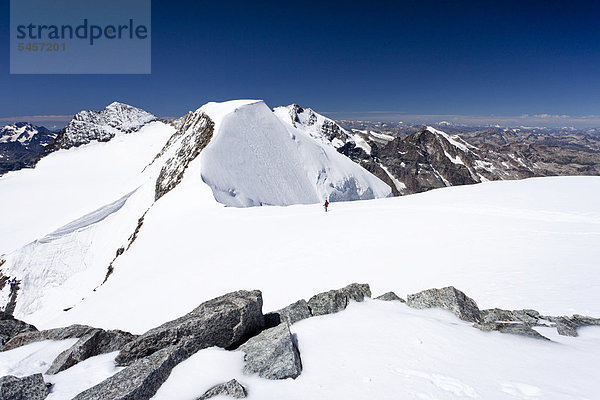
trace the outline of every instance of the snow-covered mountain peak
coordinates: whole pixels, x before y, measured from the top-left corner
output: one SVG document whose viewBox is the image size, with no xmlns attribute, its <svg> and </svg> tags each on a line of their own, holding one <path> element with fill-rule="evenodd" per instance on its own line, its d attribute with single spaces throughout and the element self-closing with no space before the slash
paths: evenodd
<svg viewBox="0 0 600 400">
<path fill-rule="evenodd" d="M 323 143 L 330 145 L 339 150 L 347 144 L 364 150 L 367 154 L 371 154 L 371 147 L 362 136 L 354 132 L 349 132 L 333 120 L 322 115 L 309 108 L 304 108 L 296 104 L 292 104 L 287 106 L 278 107 L 273 110 L 276 115 L 284 122 L 296 128 L 301 129 L 307 133 L 313 138 Z"/>
<path fill-rule="evenodd" d="M 7 143 L 18 142 L 26 146 L 38 132 L 38 127 L 26 122 L 17 122 L 0 128 L 0 143 Z"/>
<path fill-rule="evenodd" d="M 88 143 L 92 141 L 107 141 L 120 134 L 130 133 L 138 130 L 146 124 L 157 119 L 157 117 L 141 109 L 125 104 L 117 102 L 113 102 L 102 110 L 87 110 L 81 111 L 74 116 L 67 126 L 60 131 L 55 142 L 51 150 L 66 149 Z"/>
<path fill-rule="evenodd" d="M 285 122 L 261 100 L 235 100 L 221 103 L 211 102 L 186 115 L 179 128 L 162 152 L 168 158 L 163 167 L 156 186 L 157 199 L 177 185 L 183 178 L 184 171 L 194 179 L 199 178 L 210 187 L 216 200 L 225 205 L 239 207 L 262 205 L 285 205 L 322 202 L 327 198 L 340 201 L 385 197 L 390 195 L 390 187 L 334 149 L 331 145 L 315 138 L 301 126 L 294 127 L 291 123 Z M 192 163 L 196 157 L 200 158 L 198 163 Z"/>
</svg>

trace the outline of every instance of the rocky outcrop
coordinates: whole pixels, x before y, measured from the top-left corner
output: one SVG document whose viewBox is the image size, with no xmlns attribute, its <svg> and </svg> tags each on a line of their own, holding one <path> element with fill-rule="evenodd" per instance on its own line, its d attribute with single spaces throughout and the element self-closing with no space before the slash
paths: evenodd
<svg viewBox="0 0 600 400">
<path fill-rule="evenodd" d="M 341 289 L 336 290 L 332 290 L 318 294 L 310 298 L 308 302 L 308 306 L 313 316 L 335 313 L 346 308 L 350 300 L 361 302 L 363 301 L 365 297 L 370 297 L 371 295 L 370 289 L 368 284 L 360 284 L 354 283 Z"/>
<path fill-rule="evenodd" d="M 302 368 L 300 356 L 297 345 L 290 331 L 288 323 L 283 323 L 276 327 L 265 330 L 256 336 L 251 338 L 238 349 L 245 353 L 244 362 L 245 360 L 244 372 L 248 374 L 258 374 L 260 377 L 268 379 L 278 379 L 295 378 L 300 375 Z"/>
<path fill-rule="evenodd" d="M 10 340 L 5 345 L 4 350 L 9 350 L 35 342 L 46 340 L 60 340 L 74 338 L 80 338 L 95 329 L 93 327 L 82 325 L 72 325 L 65 328 L 57 328 L 48 330 L 24 332 L 17 335 Z"/>
<path fill-rule="evenodd" d="M 487 309 L 481 311 L 481 321 L 484 323 L 507 322 L 519 322 L 526 325 L 531 326 L 537 325 L 541 317 L 539 312 L 532 310 L 516 310 L 512 311 L 495 308 L 496 309 Z"/>
<path fill-rule="evenodd" d="M 149 356 L 138 360 L 128 367 L 93 387 L 77 395 L 73 400 L 146 400 L 150 399 L 167 379 L 174 367 L 187 358 L 189 354 L 183 346 L 170 346 L 160 350 Z"/>
<path fill-rule="evenodd" d="M 0 270 L 0 294 L 6 299 L 6 303 L 0 305 L 0 312 L 6 315 L 12 315 L 14 312 L 16 306 L 16 302 L 20 286 L 21 281 L 13 277 L 4 274 L 2 270 Z M 0 267 L 5 263 L 5 259 L 0 258 Z"/>
<path fill-rule="evenodd" d="M 233 379 L 225 383 L 220 384 L 208 390 L 204 395 L 196 400 L 206 400 L 218 396 L 226 396 L 234 398 L 247 398 L 247 389 L 236 380 Z"/>
<path fill-rule="evenodd" d="M 291 325 L 301 320 L 308 318 L 312 316 L 311 312 L 306 301 L 302 299 L 294 303 L 279 310 L 266 314 L 265 315 L 265 327 L 273 327 L 278 325 L 281 323 L 286 323 Z"/>
<path fill-rule="evenodd" d="M 570 317 L 564 316 L 555 317 L 549 316 L 543 318 L 552 322 L 556 324 L 557 332 L 561 335 L 574 337 L 578 336 L 577 329 L 581 327 L 587 326 L 600 325 L 600 318 L 594 318 L 586 316 L 576 314 Z"/>
<path fill-rule="evenodd" d="M 408 295 L 407 302 L 408 306 L 419 309 L 432 308 L 441 308 L 450 311 L 462 320 L 472 322 L 477 322 L 481 321 L 481 316 L 480 311 L 475 301 L 467 296 L 462 292 L 451 286 L 439 289 L 430 289 L 414 294 Z"/>
<path fill-rule="evenodd" d="M 124 347 L 125 344 L 133 340 L 137 337 L 129 333 L 117 330 L 111 331 L 105 331 L 101 329 L 94 329 L 83 336 L 70 348 L 61 353 L 53 362 L 51 366 L 45 374 L 55 374 L 69 368 L 74 365 L 82 361 L 94 356 L 120 350 Z"/>
<path fill-rule="evenodd" d="M 3 313 L 5 312 L 0 312 L 0 351 L 4 350 L 5 344 L 11 339 L 21 333 L 28 332 L 33 332 L 38 331 L 36 327 L 25 322 L 14 318 L 9 314 Z"/>
<path fill-rule="evenodd" d="M 75 400 L 144 400 L 152 398 L 158 389 L 168 378 L 173 368 L 202 348 L 216 346 L 244 352 L 244 373 L 268 379 L 294 379 L 302 373 L 302 362 L 296 337 L 290 332 L 290 324 L 310 317 L 338 312 L 346 308 L 350 300 L 359 301 L 371 296 L 369 285 L 353 283 L 341 289 L 333 290 L 315 295 L 308 302 L 300 300 L 280 310 L 262 316 L 262 294 L 258 291 L 241 291 L 230 293 L 204 303 L 184 316 L 153 329 L 138 337 L 119 331 L 105 331 L 82 325 L 43 331 L 22 332 L 13 337 L 7 344 L 7 348 L 13 348 L 40 340 L 59 340 L 76 337 L 81 338 L 73 346 L 58 356 L 48 371 L 49 374 L 60 372 L 89 357 L 121 349 L 116 360 L 124 369 L 97 385 L 77 395 Z M 576 336 L 578 327 L 600 324 L 600 319 L 579 315 L 554 317 L 542 315 L 535 310 L 505 310 L 500 308 L 479 310 L 475 302 L 462 292 L 451 286 L 440 289 L 430 289 L 408 296 L 407 305 L 419 309 L 437 307 L 450 311 L 464 321 L 473 322 L 474 327 L 486 332 L 492 331 L 544 340 L 550 340 L 533 329 L 538 326 L 555 327 L 561 335 Z M 0 380 L 1 399 L 43 399 L 48 392 L 40 374 L 25 378 L 5 377 Z M 236 398 L 247 397 L 246 387 L 233 380 L 211 388 L 199 400 L 224 395 Z M 383 301 L 395 301 L 399 308 L 403 300 L 390 291 L 376 298 Z M 4 318 L 11 319 L 4 314 L 0 314 Z"/>
<path fill-rule="evenodd" d="M 520 323 L 512 323 L 490 322 L 487 323 L 475 323 L 473 326 L 483 331 L 497 331 L 503 333 L 513 334 L 517 335 L 526 336 L 538 339 L 550 340 L 536 331 L 530 326 Z"/>
<path fill-rule="evenodd" d="M 182 179 L 184 173 L 190 162 L 194 160 L 209 143 L 214 133 L 214 122 L 204 112 L 196 111 L 197 112 L 187 114 L 181 124 L 178 130 L 167 143 L 159 155 L 166 153 L 169 151 L 174 151 L 174 155 L 166 161 L 161 170 L 156 182 L 155 195 L 155 200 L 157 200 L 176 186 Z"/>
<path fill-rule="evenodd" d="M 399 301 L 403 303 L 405 303 L 405 300 L 404 300 L 395 294 L 395 293 L 391 291 L 386 293 L 385 293 L 375 298 L 376 300 L 389 301 Z"/>
<path fill-rule="evenodd" d="M 236 291 L 206 302 L 184 316 L 164 324 L 147 332 L 125 345 L 115 360 L 120 365 L 128 365 L 165 347 L 182 344 L 190 354 L 204 348 L 215 346 L 227 348 L 237 345 L 250 336 L 259 332 L 265 326 L 262 311 L 262 295 L 260 291 Z"/>
<path fill-rule="evenodd" d="M 0 379 L 0 399 L 5 400 L 42 400 L 46 398 L 49 393 L 49 387 L 44 381 L 42 374 L 35 374 L 26 377 L 20 378 L 13 376 L 5 376 Z"/>
<path fill-rule="evenodd" d="M 560 335 L 574 337 L 578 336 L 577 332 L 577 328 L 587 326 L 600 325 L 600 319 L 576 314 L 570 317 L 566 316 L 542 316 L 538 311 L 530 309 L 509 311 L 496 308 L 481 311 L 482 319 L 482 324 L 488 324 L 492 326 L 499 322 L 508 322 L 520 324 L 529 327 L 535 326 L 556 327 L 557 331 Z"/>
</svg>

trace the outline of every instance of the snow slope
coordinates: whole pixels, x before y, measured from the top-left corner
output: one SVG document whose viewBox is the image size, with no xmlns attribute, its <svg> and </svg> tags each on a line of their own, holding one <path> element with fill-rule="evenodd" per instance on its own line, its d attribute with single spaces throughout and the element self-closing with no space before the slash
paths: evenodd
<svg viewBox="0 0 600 400">
<path fill-rule="evenodd" d="M 7 222 L 0 231 L 0 243 L 4 261 L 2 273 L 21 282 L 15 311 L 17 315 L 51 317 L 47 311 L 68 309 L 92 293 L 110 275 L 112 262 L 131 246 L 144 215 L 154 205 L 157 176 L 164 171 L 163 166 L 174 161 L 184 175 L 186 181 L 194 182 L 206 189 L 211 188 L 214 196 L 198 195 L 197 202 L 205 204 L 204 211 L 216 206 L 215 199 L 226 205 L 241 206 L 272 204 L 319 203 L 328 197 L 330 201 L 351 200 L 388 196 L 391 188 L 332 148 L 317 142 L 301 131 L 284 125 L 263 102 L 243 100 L 223 103 L 209 103 L 195 113 L 201 115 L 209 114 L 214 122 L 214 131 L 208 145 L 196 160 L 186 159 L 193 156 L 195 114 L 190 115 L 191 126 L 185 125 L 186 132 L 173 133 L 173 127 L 157 122 L 149 123 L 138 132 L 116 136 L 107 143 L 95 142 L 76 148 L 57 151 L 44 158 L 33 171 L 23 171 L 10 174 L 0 180 L 0 186 L 7 195 L 0 200 L 0 208 L 6 215 L 0 217 Z M 0 293 L 4 305 L 10 295 L 10 286 L 5 286 Z M 32 207 L 42 197 L 41 207 Z M 191 161 L 190 168 L 178 164 Z"/>
<path fill-rule="evenodd" d="M 251 100 L 220 103 L 209 103 L 199 110 L 208 114 L 215 123 L 215 132 L 209 144 L 201 154 L 201 174 L 204 182 L 210 186 L 217 201 L 230 206 L 243 207 L 261 205 L 281 205 L 321 203 L 328 197 L 331 201 L 342 201 L 377 198 L 389 196 L 392 190 L 383 182 L 332 148 L 313 139 L 303 130 L 282 123 L 264 102 Z"/>
<path fill-rule="evenodd" d="M 28 314 L 38 311 L 42 312 L 50 303 L 54 309 L 66 309 L 82 299 L 104 280 L 109 266 L 118 249 L 127 245 L 128 239 L 138 224 L 138 220 L 154 201 L 154 184 L 158 168 L 145 168 L 173 132 L 173 128 L 160 122 L 147 124 L 139 132 L 119 136 L 106 143 L 95 142 L 76 148 L 54 152 L 41 160 L 35 169 L 12 172 L 0 178 L 0 212 L 3 223 L 0 227 L 0 254 L 6 262 L 2 267 L 2 273 L 21 280 L 17 312 Z M 5 286 L 0 294 L 0 299 L 7 300 L 9 287 Z"/>
<path fill-rule="evenodd" d="M 37 313 L 19 316 L 42 327 L 61 326 L 76 322 L 107 328 L 118 328 L 138 333 L 186 313 L 203 301 L 233 290 L 258 288 L 263 291 L 266 311 L 276 309 L 321 291 L 343 286 L 354 281 L 370 283 L 375 295 L 392 289 L 402 296 L 427 288 L 454 285 L 475 299 L 481 308 L 498 307 L 512 309 L 533 308 L 547 315 L 580 313 L 600 317 L 600 272 L 599 265 L 600 212 L 596 200 L 600 192 L 600 177 L 560 177 L 489 183 L 445 189 L 406 197 L 334 204 L 326 215 L 319 205 L 300 205 L 288 207 L 224 208 L 213 202 L 210 189 L 198 178 L 185 180 L 150 208 L 135 244 L 114 263 L 115 271 L 108 281 L 68 312 L 59 311 L 57 306 L 49 303 Z M 190 176 L 197 176 L 200 164 L 197 159 L 189 168 Z M 112 312 L 111 304 L 118 305 L 119 313 Z"/>
<path fill-rule="evenodd" d="M 15 171 L 0 177 L 0 213 L 3 222 L 0 226 L 0 254 L 14 250 L 53 231 L 58 228 L 116 200 L 143 184 L 147 179 L 141 172 L 161 148 L 173 132 L 173 128 L 160 122 L 154 122 L 149 124 L 136 133 L 119 136 L 108 142 L 95 142 L 76 148 L 58 151 L 43 158 L 34 169 Z"/>
</svg>

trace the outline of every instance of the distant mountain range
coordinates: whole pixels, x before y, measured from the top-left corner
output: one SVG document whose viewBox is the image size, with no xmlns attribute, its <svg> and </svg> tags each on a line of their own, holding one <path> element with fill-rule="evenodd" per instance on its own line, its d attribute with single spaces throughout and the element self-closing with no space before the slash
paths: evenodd
<svg viewBox="0 0 600 400">
<path fill-rule="evenodd" d="M 307 133 L 312 138 L 337 150 L 389 185 L 394 195 L 405 195 L 443 187 L 477 183 L 490 180 L 506 180 L 542 176 L 567 175 L 600 175 L 600 137 L 595 130 L 580 131 L 569 128 L 526 128 L 467 127 L 444 122 L 429 126 L 361 121 L 334 121 L 312 110 L 295 105 L 274 108 L 273 112 L 280 120 Z M 141 109 L 115 102 L 100 111 L 82 111 L 75 115 L 68 125 L 57 133 L 26 123 L 18 123 L 6 126 L 0 132 L 0 174 L 15 170 L 34 167 L 40 158 L 55 151 L 79 146 L 95 141 L 107 141 L 118 135 L 136 131 L 146 124 L 159 118 Z M 191 112 L 170 122 L 177 129 L 197 116 Z M 261 129 L 273 129 L 266 126 Z"/>
</svg>

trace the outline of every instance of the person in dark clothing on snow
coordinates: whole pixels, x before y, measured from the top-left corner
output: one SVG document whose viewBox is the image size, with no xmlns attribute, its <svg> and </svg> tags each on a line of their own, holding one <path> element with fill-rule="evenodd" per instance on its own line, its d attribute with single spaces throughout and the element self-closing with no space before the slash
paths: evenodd
<svg viewBox="0 0 600 400">
<path fill-rule="evenodd" d="M 325 210 L 325 212 L 327 212 L 329 203 L 328 200 L 325 200 L 324 206 Z"/>
</svg>

